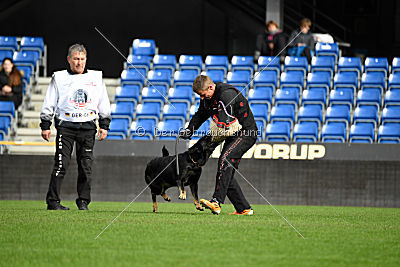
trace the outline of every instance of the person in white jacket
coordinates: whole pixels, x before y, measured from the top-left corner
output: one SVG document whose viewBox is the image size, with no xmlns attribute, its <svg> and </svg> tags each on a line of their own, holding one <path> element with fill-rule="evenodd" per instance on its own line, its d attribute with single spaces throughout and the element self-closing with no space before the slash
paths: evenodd
<svg viewBox="0 0 400 267">
<path fill-rule="evenodd" d="M 82 44 L 75 44 L 69 47 L 67 59 L 70 67 L 66 70 L 54 72 L 45 98 L 40 116 L 41 121 L 40 125 L 42 138 L 49 142 L 51 135 L 50 127 L 54 116 L 55 127 L 57 131 L 55 161 L 46 198 L 47 210 L 69 210 L 69 208 L 60 204 L 60 189 L 70 161 L 74 144 L 76 145 L 75 149 L 78 167 L 78 176 L 77 187 L 78 197 L 75 202 L 80 210 L 87 210 L 90 202 L 91 182 L 93 155 L 93 151 L 97 126 L 96 121 L 98 115 L 99 122 L 98 139 L 103 140 L 107 137 L 110 121 L 110 103 L 105 85 L 103 81 L 101 71 L 86 70 L 87 51 Z"/>
</svg>

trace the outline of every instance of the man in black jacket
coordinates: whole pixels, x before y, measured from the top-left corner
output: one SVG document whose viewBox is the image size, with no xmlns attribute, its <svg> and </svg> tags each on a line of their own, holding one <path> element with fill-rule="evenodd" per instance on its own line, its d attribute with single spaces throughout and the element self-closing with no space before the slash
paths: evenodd
<svg viewBox="0 0 400 267">
<path fill-rule="evenodd" d="M 210 201 L 203 199 L 199 200 L 204 207 L 209 209 L 215 214 L 219 214 L 221 210 L 221 203 L 223 205 L 226 195 L 234 206 L 237 211 L 232 214 L 243 215 L 252 215 L 253 211 L 250 205 L 244 196 L 240 187 L 234 176 L 235 170 L 238 166 L 241 158 L 245 152 L 249 150 L 254 144 L 257 138 L 257 127 L 252 113 L 247 100 L 236 88 L 231 85 L 222 83 L 214 83 L 208 76 L 200 75 L 195 80 L 193 84 L 193 91 L 198 94 L 201 98 L 199 109 L 192 118 L 187 128 L 179 134 L 183 139 L 189 139 L 198 128 L 211 116 L 216 125 L 229 129 L 237 120 L 241 126 L 241 130 L 226 138 L 222 152 L 218 162 L 218 166 L 215 189 L 212 199 Z"/>
</svg>

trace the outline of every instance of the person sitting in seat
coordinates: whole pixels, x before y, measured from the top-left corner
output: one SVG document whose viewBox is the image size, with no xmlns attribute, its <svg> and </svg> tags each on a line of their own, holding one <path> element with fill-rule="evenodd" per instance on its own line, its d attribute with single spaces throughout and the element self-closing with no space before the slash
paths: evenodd
<svg viewBox="0 0 400 267">
<path fill-rule="evenodd" d="M 313 51 L 315 46 L 315 42 L 312 34 L 310 30 L 312 23 L 308 18 L 303 18 L 300 23 L 300 33 L 296 30 L 292 32 L 289 39 L 290 47 L 288 50 L 288 55 L 293 56 L 303 56 L 307 57 L 309 64 L 314 53 Z"/>
<path fill-rule="evenodd" d="M 257 62 L 260 56 L 280 56 L 283 58 L 286 54 L 285 48 L 286 42 L 286 36 L 279 27 L 277 23 L 271 20 L 267 22 L 266 27 L 265 33 L 257 35 L 256 48 L 254 56 L 254 62 Z"/>
<path fill-rule="evenodd" d="M 0 101 L 10 101 L 14 102 L 15 108 L 16 109 L 21 105 L 22 101 L 23 88 L 22 87 L 22 77 L 19 71 L 13 63 L 12 58 L 4 58 L 2 64 L 2 68 L 0 72 Z"/>
</svg>

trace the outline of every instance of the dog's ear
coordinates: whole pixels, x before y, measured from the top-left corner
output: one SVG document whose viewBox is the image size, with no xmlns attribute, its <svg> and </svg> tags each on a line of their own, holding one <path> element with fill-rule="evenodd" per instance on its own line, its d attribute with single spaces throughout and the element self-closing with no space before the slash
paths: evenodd
<svg viewBox="0 0 400 267">
<path fill-rule="evenodd" d="M 162 149 L 162 153 L 163 157 L 169 156 L 169 151 L 166 149 L 165 144 Z"/>
</svg>

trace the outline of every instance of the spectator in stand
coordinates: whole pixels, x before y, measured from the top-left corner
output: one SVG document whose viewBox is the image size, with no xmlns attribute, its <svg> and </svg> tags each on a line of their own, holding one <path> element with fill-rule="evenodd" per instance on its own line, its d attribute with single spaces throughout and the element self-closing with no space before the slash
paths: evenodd
<svg viewBox="0 0 400 267">
<path fill-rule="evenodd" d="M 19 71 L 13 63 L 12 58 L 4 58 L 2 64 L 2 68 L 0 72 L 0 101 L 10 101 L 14 102 L 15 108 L 16 109 L 21 105 L 22 101 L 22 90 L 23 92 L 22 83 L 22 77 Z"/>
<path fill-rule="evenodd" d="M 290 47 L 288 54 L 291 56 L 303 56 L 307 57 L 308 62 L 310 63 L 314 52 L 313 51 L 315 46 L 315 42 L 312 34 L 310 30 L 312 23 L 308 18 L 303 18 L 300 23 L 300 33 L 296 30 L 292 32 L 290 38 L 289 37 Z"/>
<path fill-rule="evenodd" d="M 256 48 L 254 56 L 254 61 L 257 62 L 260 56 L 281 56 L 283 59 L 286 54 L 284 49 L 286 44 L 286 36 L 279 27 L 277 23 L 273 21 L 267 21 L 265 33 L 261 34 L 257 36 L 256 44 Z"/>
</svg>

